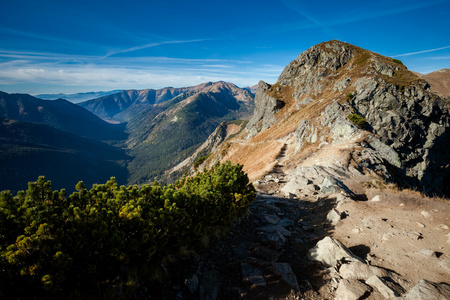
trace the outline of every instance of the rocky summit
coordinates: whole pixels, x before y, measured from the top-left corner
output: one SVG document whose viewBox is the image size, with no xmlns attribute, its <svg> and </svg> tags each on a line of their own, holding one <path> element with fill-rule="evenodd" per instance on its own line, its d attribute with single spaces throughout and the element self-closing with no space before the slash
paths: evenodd
<svg viewBox="0 0 450 300">
<path fill-rule="evenodd" d="M 273 85 L 260 81 L 256 94 L 254 113 L 245 128 L 230 138 L 224 138 L 224 124 L 219 127 L 204 148 L 211 151 L 197 168 L 205 168 L 218 161 L 230 161 L 243 164 L 258 192 L 257 198 L 241 221 L 232 228 L 229 234 L 214 245 L 210 250 L 195 256 L 194 262 L 167 295 L 185 299 L 450 299 L 450 239 L 450 203 L 434 195 L 449 196 L 450 128 L 449 109 L 443 100 L 430 90 L 428 82 L 408 70 L 400 61 L 345 43 L 333 40 L 312 47 L 287 66 Z"/>
<path fill-rule="evenodd" d="M 432 193 L 443 193 L 448 195 L 450 154 L 447 150 L 449 146 L 450 122 L 447 105 L 440 98 L 431 92 L 429 84 L 412 73 L 400 62 L 351 45 L 336 41 L 316 45 L 303 53 L 286 67 L 275 84 L 271 86 L 261 81 L 257 92 L 255 113 L 247 127 L 250 133 L 248 138 L 267 130 L 273 125 L 277 128 L 284 127 L 289 131 L 283 136 L 292 142 L 292 157 L 308 149 L 338 147 L 344 143 L 355 146 L 352 151 L 348 151 L 349 161 L 356 170 L 363 173 L 372 172 L 381 176 L 386 180 L 409 186 L 414 186 Z M 298 125 L 292 132 L 292 124 Z"/>
</svg>

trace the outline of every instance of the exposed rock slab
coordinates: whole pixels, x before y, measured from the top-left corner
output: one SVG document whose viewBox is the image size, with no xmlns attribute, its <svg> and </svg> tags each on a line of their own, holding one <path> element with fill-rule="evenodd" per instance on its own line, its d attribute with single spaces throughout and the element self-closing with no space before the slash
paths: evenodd
<svg viewBox="0 0 450 300">
<path fill-rule="evenodd" d="M 386 299 L 391 299 L 395 297 L 400 296 L 404 291 L 401 287 L 392 282 L 388 281 L 383 278 L 376 275 L 372 276 L 366 280 L 366 283 L 377 289 Z"/>
<path fill-rule="evenodd" d="M 417 285 L 412 288 L 409 292 L 402 297 L 394 299 L 401 300 L 399 299 L 412 300 L 443 300 L 450 299 L 450 285 L 446 283 L 442 283 L 440 284 L 436 283 L 426 280 L 420 280 Z"/>
<path fill-rule="evenodd" d="M 339 241 L 327 236 L 316 244 L 316 246 L 309 250 L 307 255 L 308 259 L 318 261 L 323 263 L 329 266 L 336 266 L 343 261 L 350 262 L 359 262 L 363 263 L 363 260 L 355 255 L 346 247 Z"/>
<path fill-rule="evenodd" d="M 300 290 L 297 280 L 297 278 L 293 271 L 291 267 L 288 263 L 274 263 L 274 268 L 276 272 L 277 273 L 282 276 L 283 280 L 290 285 L 295 292 L 299 292 Z"/>
<path fill-rule="evenodd" d="M 372 289 L 367 285 L 355 279 L 342 279 L 339 283 L 338 287 L 336 291 L 335 298 L 337 300 L 356 300 L 360 299 L 371 292 Z"/>
</svg>

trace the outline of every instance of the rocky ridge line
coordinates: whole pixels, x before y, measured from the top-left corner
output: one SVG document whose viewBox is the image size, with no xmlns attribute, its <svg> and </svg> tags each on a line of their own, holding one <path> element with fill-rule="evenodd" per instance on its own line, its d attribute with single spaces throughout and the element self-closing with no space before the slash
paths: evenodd
<svg viewBox="0 0 450 300">
<path fill-rule="evenodd" d="M 255 111 L 244 132 L 234 140 L 219 147 L 203 167 L 222 159 L 244 164 L 260 192 L 258 199 L 251 207 L 245 228 L 253 231 L 241 237 L 243 241 L 251 241 L 244 258 L 229 261 L 234 267 L 233 275 L 222 276 L 226 286 L 231 286 L 244 299 L 273 299 L 283 297 L 290 299 L 327 299 L 335 297 L 345 299 L 391 299 L 398 296 L 407 299 L 434 299 L 450 297 L 447 290 L 448 284 L 441 281 L 449 275 L 448 241 L 442 237 L 448 235 L 448 204 L 410 194 L 398 194 L 395 190 L 386 188 L 393 182 L 427 191 L 448 194 L 449 168 L 450 117 L 444 102 L 431 92 L 427 83 L 409 71 L 400 62 L 339 41 L 331 41 L 314 46 L 288 65 L 273 86 L 261 81 L 255 98 Z M 271 288 L 270 277 L 289 285 L 293 292 L 278 294 Z M 256 160 L 276 167 L 261 179 L 257 169 L 249 167 Z M 265 258 L 258 257 L 255 243 L 282 253 Z M 222 248 L 234 248 L 238 245 L 227 239 Z M 350 120 L 350 115 L 356 115 L 363 121 L 359 124 Z M 293 225 L 278 227 L 285 216 L 288 223 Z M 226 280 L 228 276 L 242 278 L 247 285 L 238 280 Z M 303 209 L 308 209 L 304 217 L 295 214 Z M 356 255 L 344 246 L 349 242 Z M 305 258 L 309 251 L 309 258 L 318 263 L 312 263 Z M 289 213 L 288 206 L 293 206 L 295 212 Z M 293 278 L 292 273 L 297 278 L 298 289 Z M 420 223 L 416 218 L 427 218 Z"/>
</svg>

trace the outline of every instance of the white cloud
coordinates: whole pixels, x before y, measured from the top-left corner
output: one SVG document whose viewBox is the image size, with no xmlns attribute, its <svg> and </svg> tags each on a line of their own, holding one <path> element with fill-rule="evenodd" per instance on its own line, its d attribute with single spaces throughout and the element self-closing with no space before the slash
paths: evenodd
<svg viewBox="0 0 450 300">
<path fill-rule="evenodd" d="M 205 39 L 199 39 L 195 40 L 177 41 L 169 41 L 153 43 L 149 43 L 144 45 L 128 48 L 126 49 L 109 51 L 106 55 L 105 57 L 113 56 L 113 55 L 121 53 L 125 53 L 132 52 L 144 49 L 155 47 L 162 45 L 172 44 L 191 43 L 197 42 L 208 41 Z"/>
<path fill-rule="evenodd" d="M 137 67 L 106 66 L 95 64 L 77 65 L 54 63 L 37 63 L 21 60 L 2 64 L 0 70 L 0 91 L 6 86 L 21 86 L 25 88 L 14 92 L 35 93 L 42 93 L 42 86 L 47 86 L 47 93 L 66 92 L 80 92 L 92 90 L 161 88 L 168 86 L 181 87 L 194 85 L 208 81 L 217 81 L 222 80 L 232 82 L 240 86 L 254 85 L 261 79 L 271 82 L 275 81 L 282 68 L 274 66 L 270 69 L 264 68 L 251 67 L 244 64 L 212 65 L 204 64 L 194 65 L 190 63 L 182 63 L 178 62 L 174 65 L 141 66 Z M 36 85 L 42 85 L 37 91 Z"/>
<path fill-rule="evenodd" d="M 217 81 L 222 80 L 232 82 L 239 86 L 255 85 L 260 79 L 273 83 L 285 66 L 267 65 L 259 65 L 249 60 L 209 59 L 196 59 L 169 57 L 105 57 L 85 55 L 68 55 L 56 53 L 24 51 L 15 51 L 0 49 L 0 89 L 9 92 L 31 93 L 84 92 L 95 90 L 160 88 L 168 86 L 180 87 L 194 85 L 209 81 Z"/>
</svg>

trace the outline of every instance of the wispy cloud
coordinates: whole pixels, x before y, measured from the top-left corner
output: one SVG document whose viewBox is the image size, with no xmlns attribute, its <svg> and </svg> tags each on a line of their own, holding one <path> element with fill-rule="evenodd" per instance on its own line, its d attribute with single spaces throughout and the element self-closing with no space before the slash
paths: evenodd
<svg viewBox="0 0 450 300">
<path fill-rule="evenodd" d="M 159 88 L 167 86 L 186 86 L 198 84 L 207 81 L 216 81 L 223 80 L 232 82 L 240 86 L 254 85 L 262 79 L 273 83 L 284 66 L 258 66 L 250 61 L 242 60 L 212 59 L 197 59 L 162 57 L 111 57 L 103 58 L 99 56 L 61 55 L 57 53 L 16 51 L 0 49 L 0 89 L 9 92 L 41 93 L 72 92 L 112 89 L 130 89 Z"/>
<path fill-rule="evenodd" d="M 181 63 L 185 64 L 222 63 L 229 63 L 248 64 L 252 62 L 248 60 L 211 59 L 184 58 L 159 56 L 129 57 L 121 57 L 85 55 L 67 54 L 46 52 L 28 51 L 21 51 L 0 49 L 0 58 L 23 60 L 35 62 L 58 62 L 63 64 L 71 61 L 75 61 L 81 64 L 86 63 L 98 63 L 113 66 L 117 65 L 134 64 L 138 65 L 144 63 L 159 63 L 172 64 Z M 129 52 L 134 50 L 124 51 L 122 52 Z"/>
<path fill-rule="evenodd" d="M 133 47 L 125 49 L 109 51 L 105 56 L 105 57 L 109 57 L 115 55 L 115 54 L 132 52 L 140 50 L 159 46 L 164 45 L 171 44 L 192 43 L 198 42 L 207 41 L 207 39 L 198 39 L 196 40 L 175 41 L 166 41 L 153 43 L 149 43 L 144 45 Z"/>
<path fill-rule="evenodd" d="M 450 48 L 450 46 L 444 46 L 446 47 L 434 48 L 436 49 L 423 50 L 421 51 L 408 53 L 396 55 L 391 57 L 399 57 L 415 55 L 420 54 L 432 52 L 438 51 Z"/>
</svg>

